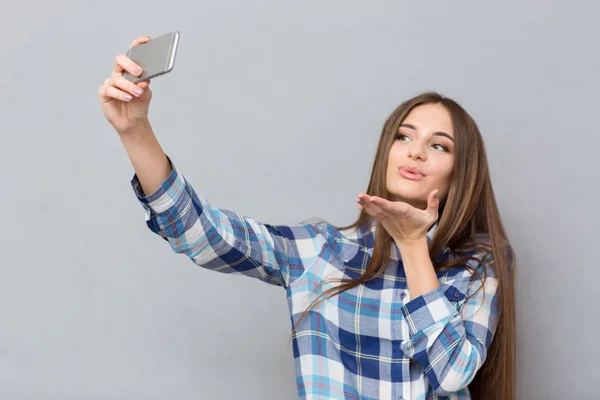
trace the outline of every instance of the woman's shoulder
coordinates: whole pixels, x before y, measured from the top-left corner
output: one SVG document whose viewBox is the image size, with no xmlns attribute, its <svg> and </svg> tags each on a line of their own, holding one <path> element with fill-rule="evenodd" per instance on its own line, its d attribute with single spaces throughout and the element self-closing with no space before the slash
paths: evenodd
<svg viewBox="0 0 600 400">
<path fill-rule="evenodd" d="M 467 244 L 474 248 L 473 253 L 474 256 L 481 258 L 485 261 L 493 263 L 495 257 L 500 256 L 493 253 L 495 250 L 493 246 L 492 239 L 489 233 L 482 232 L 475 234 Z M 502 251 L 501 255 L 509 262 L 511 262 L 514 255 L 513 249 L 507 238 L 503 238 L 500 242 L 500 250 Z"/>
<path fill-rule="evenodd" d="M 479 232 L 463 242 L 453 250 L 446 249 L 448 261 L 463 260 L 462 266 L 457 266 L 458 270 L 464 270 L 464 265 L 468 266 L 467 271 L 482 273 L 493 276 L 496 272 L 494 266 L 497 257 L 503 257 L 509 268 L 512 266 L 514 258 L 514 251 L 509 241 L 505 238 L 501 240 L 500 253 L 496 254 L 498 249 L 494 247 L 493 241 L 491 235 L 486 232 Z"/>
<path fill-rule="evenodd" d="M 346 241 L 351 242 L 362 242 L 366 240 L 370 240 L 374 233 L 375 225 L 370 221 L 361 224 L 355 223 L 348 226 L 339 226 L 321 218 L 311 218 L 301 222 L 300 225 L 305 226 L 309 226 L 313 229 L 320 232 L 324 235 L 331 237 L 342 242 Z"/>
<path fill-rule="evenodd" d="M 372 248 L 374 239 L 374 234 L 375 224 L 370 221 L 361 224 L 357 223 L 346 226 L 339 226 L 321 218 L 315 218 L 302 221 L 302 225 L 309 227 L 320 235 L 324 242 L 336 256 L 345 260 L 349 259 L 355 256 L 357 252 Z"/>
</svg>

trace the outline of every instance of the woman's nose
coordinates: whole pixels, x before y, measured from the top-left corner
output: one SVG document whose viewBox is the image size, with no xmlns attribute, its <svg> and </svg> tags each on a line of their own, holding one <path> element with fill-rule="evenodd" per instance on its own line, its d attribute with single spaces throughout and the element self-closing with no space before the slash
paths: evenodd
<svg viewBox="0 0 600 400">
<path fill-rule="evenodd" d="M 424 146 L 418 142 L 414 142 L 410 145 L 409 149 L 408 154 L 409 157 L 415 159 L 419 158 L 422 160 L 424 160 L 426 156 L 425 155 Z"/>
</svg>

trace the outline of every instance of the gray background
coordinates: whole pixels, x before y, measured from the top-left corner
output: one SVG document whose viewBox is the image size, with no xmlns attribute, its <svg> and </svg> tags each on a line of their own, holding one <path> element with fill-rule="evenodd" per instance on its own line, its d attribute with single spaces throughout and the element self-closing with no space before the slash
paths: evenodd
<svg viewBox="0 0 600 400">
<path fill-rule="evenodd" d="M 519 261 L 518 286 L 519 399 L 598 399 L 599 365 L 597 289 L 599 281 L 598 256 L 599 137 L 598 128 L 600 2 L 471 2 L 247 1 L 191 2 L 185 1 L 3 2 L 0 14 L 2 45 L 0 69 L 1 172 L 0 287 L 0 399 L 283 399 L 296 397 L 289 323 L 284 290 L 255 280 L 208 272 L 172 252 L 167 243 L 149 231 L 129 184 L 133 170 L 118 138 L 102 114 L 96 91 L 111 72 L 114 60 L 139 35 L 157 36 L 177 28 L 182 36 L 174 72 L 154 81 L 150 120 L 164 148 L 199 193 L 215 204 L 270 223 L 290 223 L 317 216 L 342 225 L 356 217 L 355 195 L 365 189 L 382 123 L 401 101 L 430 88 L 457 99 L 476 118 L 485 138 L 497 199 Z"/>
</svg>

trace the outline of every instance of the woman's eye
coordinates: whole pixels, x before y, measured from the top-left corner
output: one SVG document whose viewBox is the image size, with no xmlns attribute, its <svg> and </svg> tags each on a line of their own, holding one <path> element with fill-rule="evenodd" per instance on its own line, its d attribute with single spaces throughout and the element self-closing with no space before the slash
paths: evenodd
<svg viewBox="0 0 600 400">
<path fill-rule="evenodd" d="M 448 147 L 438 143 L 436 143 L 431 146 L 437 150 L 440 150 L 445 152 L 449 152 L 449 151 Z M 399 133 L 396 136 L 396 140 L 407 141 L 411 140 L 411 138 L 409 136 Z"/>
<path fill-rule="evenodd" d="M 449 152 L 448 148 L 440 144 L 435 144 L 432 146 L 436 147 L 437 145 L 437 149 L 440 150 L 447 152 Z"/>
</svg>

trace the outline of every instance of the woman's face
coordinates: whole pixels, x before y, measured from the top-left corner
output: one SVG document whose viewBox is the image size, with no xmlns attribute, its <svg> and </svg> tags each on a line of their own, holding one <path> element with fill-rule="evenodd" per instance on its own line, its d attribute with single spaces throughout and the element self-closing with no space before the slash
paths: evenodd
<svg viewBox="0 0 600 400">
<path fill-rule="evenodd" d="M 441 104 L 425 104 L 414 108 L 406 117 L 398 130 L 396 138 L 390 150 L 386 174 L 386 185 L 392 201 L 400 201 L 408 203 L 418 208 L 427 209 L 427 197 L 434 189 L 438 189 L 440 201 L 444 200 L 448 194 L 454 159 L 454 135 L 450 113 Z"/>
</svg>

